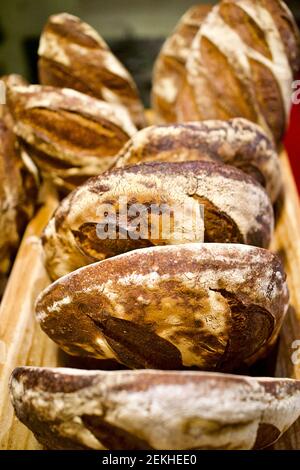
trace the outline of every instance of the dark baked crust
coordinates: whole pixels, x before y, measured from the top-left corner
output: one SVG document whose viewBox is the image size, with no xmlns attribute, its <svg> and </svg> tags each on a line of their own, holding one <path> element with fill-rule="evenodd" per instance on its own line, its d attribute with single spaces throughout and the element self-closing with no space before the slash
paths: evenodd
<svg viewBox="0 0 300 470">
<path fill-rule="evenodd" d="M 73 90 L 36 85 L 24 87 L 14 87 L 8 90 L 8 104 L 16 122 L 15 130 L 21 145 L 33 159 L 45 178 L 50 180 L 58 187 L 69 191 L 90 177 L 98 174 L 108 169 L 115 162 L 115 155 L 136 130 L 125 108 L 101 101 Z"/>
<path fill-rule="evenodd" d="M 172 35 L 167 41 L 157 62 L 153 82 L 153 106 L 156 112 L 158 122 L 175 122 L 211 119 L 221 119 L 226 120 L 236 117 L 244 117 L 262 126 L 268 133 L 273 135 L 277 145 L 281 143 L 287 126 L 291 104 L 290 96 L 293 78 L 297 75 L 300 64 L 300 34 L 294 18 L 284 2 L 277 0 L 269 0 L 246 2 L 242 0 L 222 0 L 203 18 L 192 42 L 184 48 L 186 60 L 181 63 L 179 68 L 171 67 L 169 57 L 164 58 L 163 52 L 174 40 Z M 158 73 L 161 67 L 164 71 L 163 75 Z M 178 41 L 181 35 L 178 31 Z"/>
<path fill-rule="evenodd" d="M 81 266 L 135 249 L 155 245 L 175 244 L 198 241 L 202 242 L 204 228 L 204 242 L 243 243 L 258 246 L 267 247 L 270 241 L 273 229 L 273 210 L 268 196 L 257 182 L 234 167 L 210 162 L 192 161 L 179 163 L 147 163 L 120 168 L 92 179 L 69 195 L 60 205 L 45 230 L 42 238 L 46 259 L 46 266 L 51 278 L 55 279 Z M 136 204 L 142 204 L 144 210 L 139 217 L 143 222 L 142 236 L 137 239 L 132 238 L 136 215 L 124 222 L 122 218 L 122 198 L 126 198 L 126 211 L 131 209 Z M 113 239 L 101 238 L 98 229 L 108 222 L 101 208 L 107 204 L 115 211 L 116 217 L 111 220 L 110 227 L 116 231 Z M 170 214 L 170 233 L 162 230 L 163 217 Z M 188 209 L 191 215 L 176 226 L 179 214 L 184 215 Z M 170 145 L 172 153 L 174 141 L 167 138 L 166 142 Z M 153 205 L 158 208 L 157 216 L 153 216 Z M 204 221 L 197 219 L 203 209 Z M 185 145 L 189 142 L 184 138 Z M 152 230 L 155 225 L 158 230 Z M 163 145 L 160 141 L 157 146 Z"/>
<path fill-rule="evenodd" d="M 141 249 L 81 268 L 55 282 L 40 295 L 36 308 L 36 314 L 43 330 L 66 351 L 72 354 L 100 358 L 115 359 L 131 368 L 143 368 L 178 369 L 182 367 L 194 367 L 204 370 L 231 370 L 250 363 L 263 356 L 269 347 L 276 339 L 288 305 L 288 293 L 282 266 L 278 257 L 267 250 L 242 245 L 210 244 L 193 244 L 177 245 Z"/>
<path fill-rule="evenodd" d="M 141 163 L 149 161 L 189 161 L 198 160 L 217 161 L 233 165 L 254 177 L 258 182 L 264 186 L 273 202 L 277 199 L 282 186 L 279 159 L 273 142 L 259 126 L 242 118 L 237 118 L 227 121 L 216 120 L 166 125 L 152 126 L 144 129 L 133 136 L 119 153 L 116 167 Z"/>
<path fill-rule="evenodd" d="M 2 119 L 0 119 L 0 204 L 1 208 L 0 219 L 0 295 L 1 295 L 6 281 L 6 277 L 9 272 L 12 260 L 20 243 L 20 239 L 27 223 L 33 215 L 37 196 L 37 182 L 34 175 L 26 165 L 18 149 L 16 139 L 11 129 L 7 127 Z"/>
<path fill-rule="evenodd" d="M 18 418 L 33 431 L 38 440 L 46 447 L 52 449 L 80 449 L 142 450 L 154 449 L 181 450 L 196 449 L 260 449 L 268 446 L 278 439 L 300 415 L 300 381 L 285 379 L 266 379 L 201 372 L 144 371 L 91 372 L 69 369 L 17 368 L 13 373 L 10 384 L 12 399 Z"/>
<path fill-rule="evenodd" d="M 93 28 L 76 17 L 65 13 L 50 16 L 40 38 L 39 55 L 39 75 L 41 84 L 64 88 L 72 88 L 96 98 L 113 103 L 119 103 L 127 108 L 134 123 L 139 129 L 146 124 L 143 107 L 139 97 L 137 88 L 130 74 L 113 54 L 106 43 Z"/>
</svg>

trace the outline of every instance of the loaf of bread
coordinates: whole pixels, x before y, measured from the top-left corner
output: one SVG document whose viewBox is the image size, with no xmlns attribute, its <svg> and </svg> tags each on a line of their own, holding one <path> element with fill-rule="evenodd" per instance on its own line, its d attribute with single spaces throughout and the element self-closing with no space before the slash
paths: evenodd
<svg viewBox="0 0 300 470">
<path fill-rule="evenodd" d="M 139 129 L 146 124 L 143 107 L 139 97 L 138 91 L 133 79 L 129 73 L 114 55 L 105 42 L 93 28 L 76 17 L 66 13 L 50 16 L 42 33 L 38 52 L 39 56 L 39 75 L 41 84 L 46 85 L 71 88 L 113 104 L 121 104 L 127 108 L 133 121 Z"/>
<path fill-rule="evenodd" d="M 5 125 L 4 120 L 0 119 L 0 296 L 2 295 L 13 258 L 20 242 L 20 238 L 27 223 L 34 213 L 34 208 L 37 195 L 37 183 L 29 163 L 23 160 L 16 145 L 16 140 L 12 131 Z"/>
<path fill-rule="evenodd" d="M 113 359 L 131 368 L 146 368 L 177 369 L 194 367 L 203 370 L 230 371 L 252 363 L 264 356 L 277 337 L 288 306 L 288 292 L 281 260 L 269 251 L 244 245 L 192 243 L 174 246 L 163 246 L 140 249 L 83 267 L 59 279 L 40 294 L 36 307 L 36 314 L 42 328 L 62 349 L 71 354 L 104 359 Z"/>
<path fill-rule="evenodd" d="M 12 401 L 18 418 L 33 431 L 39 442 L 48 449 L 92 450 L 196 450 L 243 450 L 264 448 L 274 443 L 300 416 L 300 381 L 288 379 L 273 379 L 200 372 L 144 371 L 89 371 L 73 369 L 25 368 L 15 368 L 10 383 Z"/>
<path fill-rule="evenodd" d="M 55 279 L 89 263 L 135 249 L 155 245 L 178 244 L 189 242 L 208 242 L 241 243 L 267 247 L 270 241 L 274 225 L 272 205 L 263 188 L 253 179 L 234 167 L 216 163 L 195 161 L 179 163 L 151 163 L 132 166 L 112 171 L 91 179 L 64 199 L 44 231 L 43 242 L 47 270 L 51 278 Z M 104 228 L 109 222 L 110 236 L 106 235 Z M 136 230 L 137 220 L 141 226 Z"/>
<path fill-rule="evenodd" d="M 4 84 L 5 90 L 5 96 L 8 88 L 16 86 L 24 86 L 28 85 L 27 81 L 20 75 L 16 74 L 9 74 L 11 75 L 6 75 L 1 77 L 0 81 Z M 5 122 L 4 123 L 6 127 L 12 130 L 13 130 L 14 125 L 14 121 L 10 111 L 9 108 L 5 102 L 4 104 L 0 105 L 0 119 Z"/>
<path fill-rule="evenodd" d="M 223 0 L 215 6 L 203 21 L 192 43 L 186 64 L 186 86 L 182 86 L 176 101 L 175 111 L 178 121 L 213 119 L 229 119 L 235 117 L 243 117 L 258 123 L 274 136 L 278 144 L 284 135 L 289 116 L 293 75 L 299 69 L 300 59 L 300 47 L 299 32 L 292 15 L 282 0 Z M 159 85 L 154 82 L 154 95 Z M 153 99 L 154 108 L 157 100 Z M 169 78 L 172 82 L 172 71 Z M 160 108 L 158 112 L 161 120 Z"/>
<path fill-rule="evenodd" d="M 153 72 L 153 88 L 152 93 L 153 103 L 156 113 L 156 118 L 157 122 L 174 122 L 178 121 L 176 107 L 178 97 L 183 86 L 186 86 L 186 64 L 193 40 L 203 20 L 211 9 L 210 5 L 195 5 L 188 10 L 180 20 L 174 31 L 164 44 L 156 61 Z"/>
<path fill-rule="evenodd" d="M 282 186 L 279 159 L 273 142 L 261 128 L 255 124 L 242 118 L 235 118 L 228 121 L 220 121 L 216 120 L 168 125 L 160 125 L 148 127 L 135 134 L 125 145 L 119 154 L 116 167 L 141 163 L 149 161 L 187 161 L 200 160 L 217 161 L 233 165 L 254 177 L 267 191 L 272 201 L 275 202 L 280 192 Z"/>
<path fill-rule="evenodd" d="M 32 158 L 40 170 L 45 179 L 49 179 L 59 188 L 66 193 L 90 177 L 98 174 L 108 169 L 116 160 L 115 155 L 136 131 L 128 113 L 124 107 L 114 104 L 107 103 L 70 89 L 61 89 L 37 85 L 31 85 L 26 87 L 13 87 L 8 90 L 8 104 L 16 123 L 15 130 L 21 146 Z"/>
</svg>

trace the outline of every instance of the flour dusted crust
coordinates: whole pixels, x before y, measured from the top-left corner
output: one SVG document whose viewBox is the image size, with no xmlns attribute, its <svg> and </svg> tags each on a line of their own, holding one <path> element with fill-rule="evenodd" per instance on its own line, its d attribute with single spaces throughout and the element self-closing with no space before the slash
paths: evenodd
<svg viewBox="0 0 300 470">
<path fill-rule="evenodd" d="M 153 245 L 178 244 L 203 240 L 203 222 L 195 217 L 204 207 L 204 240 L 209 242 L 240 243 L 267 247 L 270 241 L 273 229 L 273 209 L 269 199 L 263 188 L 250 177 L 234 167 L 210 162 L 195 161 L 178 163 L 147 163 L 118 169 L 92 179 L 77 189 L 62 201 L 56 212 L 45 229 L 42 240 L 44 249 L 46 266 L 51 278 L 55 279 L 86 264 L 135 249 Z M 119 215 L 124 196 L 130 209 L 133 204 L 142 204 L 147 209 L 143 216 L 146 224 L 142 239 L 135 240 L 130 238 L 132 230 L 130 221 L 126 224 Z M 179 221 L 180 226 L 165 235 L 160 231 L 150 232 L 151 221 L 159 227 L 159 222 L 154 218 L 150 218 L 150 209 L 154 203 L 161 209 L 159 220 L 168 213 L 168 209 L 163 210 L 164 204 L 171 208 L 171 220 L 188 209 L 191 215 L 187 220 Z M 102 206 L 115 209 L 118 218 L 110 222 L 117 227 L 117 239 L 100 239 L 98 228 L 107 222 Z M 120 240 L 119 233 L 126 233 L 126 239 Z"/>
<path fill-rule="evenodd" d="M 300 382 L 295 380 L 258 378 L 203 372 L 138 371 L 94 372 L 72 369 L 27 368 L 15 368 L 10 383 L 12 399 L 18 418 L 33 431 L 40 442 L 49 449 L 142 450 L 158 449 L 162 450 L 215 449 L 236 450 L 259 449 L 272 445 L 296 420 L 300 413 Z"/>
<path fill-rule="evenodd" d="M 176 107 L 179 94 L 185 82 L 185 67 L 192 42 L 203 20 L 211 9 L 210 5 L 197 5 L 190 8 L 183 16 L 180 20 L 174 31 L 164 44 L 155 63 L 153 74 L 152 105 L 156 113 L 156 118 L 158 122 L 176 122 Z"/>
<path fill-rule="evenodd" d="M 46 179 L 51 179 L 56 186 L 68 192 L 89 177 L 100 173 L 111 167 L 115 161 L 115 155 L 125 143 L 137 131 L 125 108 L 116 104 L 106 103 L 74 90 L 65 88 L 61 89 L 38 85 L 22 86 L 8 89 L 8 104 L 16 123 L 14 128 L 22 147 L 32 158 Z"/>
<path fill-rule="evenodd" d="M 215 120 L 167 125 L 157 125 L 146 128 L 138 132 L 128 141 L 120 152 L 116 163 L 116 167 L 141 163 L 149 161 L 174 161 L 213 160 L 236 166 L 252 176 L 265 187 L 273 203 L 277 199 L 282 186 L 279 159 L 273 142 L 261 128 L 255 124 L 242 118 L 235 118 L 228 121 Z"/>
<path fill-rule="evenodd" d="M 291 103 L 291 88 L 293 79 L 299 69 L 300 57 L 300 47 L 299 32 L 292 15 L 284 3 L 278 0 L 222 0 L 204 18 L 193 40 L 188 53 L 185 68 L 181 70 L 181 85 L 176 96 L 176 102 L 166 106 L 163 120 L 159 105 L 154 99 L 158 122 L 166 122 L 213 119 L 221 119 L 225 120 L 240 116 L 257 123 L 273 136 L 278 144 L 282 140 L 288 121 Z M 170 82 L 164 89 L 172 90 L 171 81 L 174 74 L 166 72 L 163 78 L 164 83 Z M 154 75 L 153 96 L 161 85 Z"/>
<path fill-rule="evenodd" d="M 125 106 L 128 110 L 134 123 L 139 127 L 144 127 L 145 121 L 143 106 L 140 100 L 136 86 L 130 74 L 113 54 L 106 43 L 93 28 L 76 17 L 66 13 L 50 16 L 41 36 L 38 53 L 39 57 L 39 70 L 40 80 L 43 85 L 72 88 L 97 98 L 111 103 Z"/>
<path fill-rule="evenodd" d="M 244 245 L 192 243 L 188 244 L 147 248 L 134 251 L 83 267 L 59 279 L 41 294 L 36 305 L 36 315 L 43 330 L 66 351 L 72 354 L 101 358 L 115 359 L 131 368 L 148 368 L 179 369 L 183 367 L 196 367 L 203 370 L 233 370 L 244 364 L 250 364 L 263 355 L 276 339 L 288 306 L 288 292 L 282 265 L 278 257 L 267 250 Z"/>
</svg>

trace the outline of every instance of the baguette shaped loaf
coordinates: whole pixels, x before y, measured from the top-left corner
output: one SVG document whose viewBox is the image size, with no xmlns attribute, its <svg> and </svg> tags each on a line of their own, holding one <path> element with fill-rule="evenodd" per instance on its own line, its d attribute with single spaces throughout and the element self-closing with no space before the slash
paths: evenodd
<svg viewBox="0 0 300 470">
<path fill-rule="evenodd" d="M 12 131 L 5 125 L 3 120 L 0 119 L 0 295 L 2 293 L 7 275 L 11 266 L 11 262 L 20 242 L 20 238 L 27 223 L 33 215 L 37 193 L 37 187 L 34 173 L 31 173 L 30 167 L 23 161 L 16 145 L 16 140 Z"/>
<path fill-rule="evenodd" d="M 41 84 L 46 85 L 71 88 L 113 104 L 117 103 L 126 107 L 133 121 L 139 129 L 146 124 L 143 107 L 139 97 L 138 91 L 133 79 L 129 73 L 114 55 L 105 42 L 93 28 L 76 17 L 66 13 L 50 16 L 42 33 L 38 52 L 39 56 L 39 75 Z"/>
<path fill-rule="evenodd" d="M 33 431 L 40 443 L 49 449 L 140 450 L 175 450 L 206 449 L 241 450 L 265 448 L 275 442 L 296 420 L 300 413 L 300 382 L 295 380 L 246 377 L 242 376 L 202 372 L 140 371 L 88 371 L 72 369 L 29 368 L 15 368 L 10 383 L 12 401 L 18 418 Z"/>
<path fill-rule="evenodd" d="M 47 270 L 53 280 L 84 265 L 132 250 L 148 246 L 203 241 L 203 227 L 205 242 L 242 243 L 267 247 L 270 241 L 274 225 L 272 205 L 264 189 L 252 178 L 241 171 L 228 165 L 206 162 L 195 161 L 179 163 L 149 163 L 118 169 L 91 179 L 63 200 L 45 230 L 42 238 Z M 109 226 L 116 228 L 111 238 L 103 237 L 98 230 L 108 222 L 105 212 L 107 207 L 113 209 L 116 216 Z M 136 204 L 142 204 L 141 218 L 147 227 L 134 239 L 135 210 Z M 154 225 L 159 229 L 168 213 L 171 219 L 170 225 L 171 230 L 151 230 Z M 126 198 L 125 203 L 128 218 L 125 222 L 122 215 L 122 198 Z M 202 218 L 197 218 L 197 212 L 200 216 L 204 208 L 204 228 Z M 156 204 L 158 216 L 153 216 L 153 208 Z M 133 209 L 133 218 L 129 215 Z M 179 213 L 183 217 L 178 219 Z"/>
<path fill-rule="evenodd" d="M 273 142 L 261 128 L 255 124 L 242 118 L 235 118 L 228 121 L 213 120 L 180 124 L 151 126 L 136 133 L 125 145 L 119 154 L 116 167 L 141 163 L 149 161 L 187 161 L 200 160 L 217 161 L 233 165 L 254 177 L 260 183 L 265 187 L 272 201 L 276 201 L 282 186 L 279 158 Z"/>
<path fill-rule="evenodd" d="M 266 250 L 245 245 L 217 244 L 193 244 L 164 246 L 141 249 L 83 267 L 57 280 L 40 295 L 36 307 L 37 318 L 43 330 L 68 353 L 103 359 L 114 359 L 131 368 L 179 369 L 183 367 L 194 367 L 204 370 L 233 370 L 252 363 L 263 356 L 276 339 L 288 307 L 288 292 L 285 274 L 279 258 Z"/>
<path fill-rule="evenodd" d="M 157 122 L 174 122 L 178 121 L 176 107 L 181 88 L 186 85 L 186 63 L 193 40 L 202 22 L 212 7 L 208 5 L 195 5 L 188 10 L 180 20 L 174 31 L 164 44 L 155 63 L 153 74 L 152 105 L 156 112 L 156 118 Z"/>
<path fill-rule="evenodd" d="M 136 129 L 125 108 L 118 105 L 107 103 L 70 89 L 61 89 L 37 85 L 32 85 L 25 87 L 13 87 L 8 89 L 8 104 L 16 123 L 15 130 L 21 145 L 32 158 L 41 171 L 44 178 L 49 179 L 58 187 L 69 191 L 85 180 L 106 170 L 114 163 L 116 154 L 130 137 L 135 133 Z"/>
<path fill-rule="evenodd" d="M 177 122 L 184 121 L 214 119 L 228 119 L 240 116 L 257 123 L 274 136 L 275 141 L 279 144 L 285 132 L 290 112 L 292 82 L 300 63 L 300 48 L 299 31 L 292 15 L 285 3 L 280 0 L 222 0 L 205 17 L 192 43 L 186 63 L 186 78 L 176 98 L 176 105 L 174 111 L 177 117 Z M 159 85 L 154 82 L 154 96 Z M 159 120 L 161 123 L 161 113 L 158 107 Z M 165 82 L 169 78 L 167 74 L 164 78 Z"/>
</svg>

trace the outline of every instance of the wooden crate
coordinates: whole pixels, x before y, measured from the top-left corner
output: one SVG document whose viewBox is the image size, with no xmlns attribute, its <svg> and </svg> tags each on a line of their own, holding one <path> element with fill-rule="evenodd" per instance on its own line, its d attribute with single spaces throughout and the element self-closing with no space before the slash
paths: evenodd
<svg viewBox="0 0 300 470">
<path fill-rule="evenodd" d="M 39 240 L 39 236 L 57 204 L 57 199 L 50 192 L 43 206 L 28 226 L 17 256 L 0 309 L 0 449 L 41 449 L 39 445 L 30 431 L 18 421 L 14 415 L 8 392 L 8 382 L 10 374 L 14 367 L 21 365 L 50 366 L 65 365 L 64 355 L 60 353 L 56 345 L 41 331 L 34 318 L 34 303 L 37 295 L 50 282 L 43 266 L 41 246 Z M 284 181 L 284 199 L 280 207 L 272 249 L 277 252 L 283 257 L 287 274 L 291 296 L 291 305 L 282 331 L 276 360 L 275 371 L 275 376 L 300 378 L 300 365 L 293 365 L 292 355 L 295 351 L 292 347 L 293 340 L 300 340 L 300 208 L 298 196 L 287 156 L 283 151 L 281 156 L 282 170 Z M 296 424 L 286 433 L 274 447 L 274 449 L 300 449 L 300 419 Z"/>
</svg>

